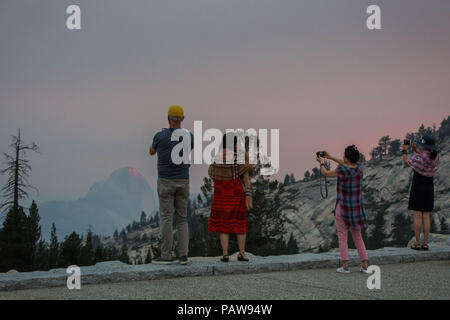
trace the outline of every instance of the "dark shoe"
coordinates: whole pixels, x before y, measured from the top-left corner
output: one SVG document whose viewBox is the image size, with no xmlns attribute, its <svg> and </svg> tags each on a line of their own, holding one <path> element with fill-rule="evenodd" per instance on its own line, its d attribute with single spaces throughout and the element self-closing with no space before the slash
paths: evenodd
<svg viewBox="0 0 450 320">
<path fill-rule="evenodd" d="M 220 261 L 223 262 L 227 263 L 228 261 L 229 263 L 229 255 L 224 255 L 221 259 Z"/>
<path fill-rule="evenodd" d="M 237 257 L 237 260 L 243 262 L 248 262 L 249 260 L 248 258 L 244 258 L 240 252 Z"/>
<path fill-rule="evenodd" d="M 156 264 L 165 265 L 169 265 L 174 263 L 174 259 L 165 259 L 161 257 L 155 259 L 153 259 L 152 263 Z"/>
<path fill-rule="evenodd" d="M 179 263 L 182 265 L 187 265 L 189 262 L 187 256 L 181 256 L 179 259 Z"/>
<path fill-rule="evenodd" d="M 421 248 L 419 244 L 414 244 L 413 246 L 412 244 L 410 248 L 414 250 L 418 250 L 417 251 L 421 250 Z"/>
<path fill-rule="evenodd" d="M 428 245 L 427 244 L 423 244 L 421 247 L 423 250 L 428 251 L 429 249 Z"/>
</svg>

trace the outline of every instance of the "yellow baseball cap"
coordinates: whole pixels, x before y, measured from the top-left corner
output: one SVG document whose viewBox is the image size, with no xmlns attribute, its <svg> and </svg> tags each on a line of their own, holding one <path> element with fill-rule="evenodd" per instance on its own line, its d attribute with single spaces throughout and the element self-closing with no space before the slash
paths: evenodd
<svg viewBox="0 0 450 320">
<path fill-rule="evenodd" d="M 178 105 L 171 105 L 168 111 L 168 115 L 171 116 L 176 117 L 180 117 L 180 118 L 184 117 L 184 111 L 182 107 Z"/>
</svg>

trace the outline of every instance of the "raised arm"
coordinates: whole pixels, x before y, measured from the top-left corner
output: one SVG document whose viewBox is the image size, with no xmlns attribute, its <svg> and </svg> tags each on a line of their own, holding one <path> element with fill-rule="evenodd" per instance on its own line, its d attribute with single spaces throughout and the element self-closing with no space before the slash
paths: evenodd
<svg viewBox="0 0 450 320">
<path fill-rule="evenodd" d="M 316 156 L 316 160 L 320 163 L 320 169 L 322 173 L 325 177 L 338 177 L 338 175 L 336 171 L 334 170 L 328 170 L 325 165 L 324 160 L 323 158 L 317 157 Z"/>
<path fill-rule="evenodd" d="M 344 165 L 344 160 L 342 159 L 337 158 L 330 155 L 329 153 L 325 151 L 325 158 L 333 161 L 341 165 Z"/>
</svg>

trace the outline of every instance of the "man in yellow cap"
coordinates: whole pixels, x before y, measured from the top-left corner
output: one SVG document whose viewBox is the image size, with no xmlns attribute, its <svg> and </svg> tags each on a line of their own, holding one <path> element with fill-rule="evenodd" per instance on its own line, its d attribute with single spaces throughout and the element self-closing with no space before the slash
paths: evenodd
<svg viewBox="0 0 450 320">
<path fill-rule="evenodd" d="M 181 124 L 184 119 L 184 112 L 182 107 L 177 105 L 171 105 L 168 111 L 168 118 L 169 128 L 165 128 L 155 134 L 150 150 L 150 155 L 158 154 L 158 180 L 157 187 L 159 200 L 161 243 L 161 256 L 153 261 L 154 263 L 165 264 L 170 264 L 174 262 L 172 256 L 173 234 L 173 216 L 175 212 L 177 230 L 178 246 L 177 250 L 180 264 L 186 265 L 187 263 L 189 237 L 187 219 L 187 209 L 189 197 L 189 163 L 175 164 L 172 160 L 172 150 L 179 142 L 183 135 L 176 135 L 179 139 L 172 141 L 172 136 L 178 130 L 187 130 L 181 128 Z M 194 141 L 192 133 L 186 132 L 191 137 L 190 145 L 192 150 Z"/>
</svg>

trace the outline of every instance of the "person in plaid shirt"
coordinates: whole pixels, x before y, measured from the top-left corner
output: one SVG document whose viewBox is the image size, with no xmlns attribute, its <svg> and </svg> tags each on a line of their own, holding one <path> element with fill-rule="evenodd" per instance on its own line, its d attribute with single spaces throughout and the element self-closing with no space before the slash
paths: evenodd
<svg viewBox="0 0 450 320">
<path fill-rule="evenodd" d="M 413 143 L 412 147 L 414 152 L 412 156 L 408 158 L 407 153 L 408 145 L 404 144 L 402 154 L 404 165 L 412 168 L 414 173 L 410 193 L 408 209 L 413 211 L 414 215 L 414 222 L 415 244 L 410 247 L 415 250 L 428 250 L 428 238 L 431 226 L 430 213 L 434 208 L 434 182 L 433 178 L 436 173 L 438 168 L 439 160 L 435 137 L 430 134 L 426 134 L 418 142 Z M 423 224 L 424 237 L 422 245 L 420 245 L 420 235 Z M 417 143 L 424 149 L 420 153 L 417 148 Z"/>
<path fill-rule="evenodd" d="M 335 210 L 336 223 L 339 242 L 339 247 L 342 263 L 342 267 L 337 269 L 337 273 L 350 273 L 348 265 L 349 256 L 348 251 L 348 228 L 350 228 L 353 240 L 358 252 L 361 262 L 360 272 L 367 273 L 368 262 L 368 258 L 364 242 L 361 233 L 361 229 L 367 226 L 366 216 L 363 201 L 362 185 L 363 179 L 363 171 L 358 162 L 361 155 L 354 144 L 345 149 L 343 160 L 330 156 L 326 151 L 324 158 L 332 160 L 339 164 L 335 170 L 328 170 L 325 165 L 323 158 L 317 156 L 317 160 L 320 164 L 322 174 L 327 177 L 337 177 L 337 198 Z"/>
</svg>

